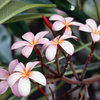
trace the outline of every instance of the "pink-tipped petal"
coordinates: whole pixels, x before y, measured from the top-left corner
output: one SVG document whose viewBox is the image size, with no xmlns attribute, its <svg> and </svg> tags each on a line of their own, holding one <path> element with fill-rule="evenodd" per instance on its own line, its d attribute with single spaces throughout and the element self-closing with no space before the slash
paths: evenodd
<svg viewBox="0 0 100 100">
<path fill-rule="evenodd" d="M 24 64 L 20 62 L 21 63 L 18 63 L 14 70 L 14 71 L 23 72 L 24 69 L 25 71 L 25 67 Z"/>
<path fill-rule="evenodd" d="M 32 75 L 28 77 L 40 84 L 46 86 L 46 79 L 43 74 L 37 71 L 32 71 L 32 73 L 31 71 Z"/>
<path fill-rule="evenodd" d="M 7 79 L 7 78 L 9 74 L 9 72 L 2 68 L 0 68 L 0 79 L 2 80 Z"/>
<path fill-rule="evenodd" d="M 21 73 L 18 72 L 16 73 L 11 74 L 8 78 L 8 83 L 11 88 L 17 81 L 19 79 L 22 77 Z"/>
<path fill-rule="evenodd" d="M 74 53 L 74 49 L 73 45 L 69 42 L 67 41 L 63 41 L 63 42 L 59 44 L 68 54 L 72 55 Z"/>
<path fill-rule="evenodd" d="M 75 19 L 71 17 L 67 17 L 64 19 L 68 22 L 70 22 L 74 20 Z"/>
<path fill-rule="evenodd" d="M 41 53 L 43 53 L 43 52 L 48 46 L 48 44 L 44 44 L 41 49 Z"/>
<path fill-rule="evenodd" d="M 19 81 L 18 87 L 19 93 L 20 91 L 21 96 L 25 97 L 29 95 L 31 88 L 31 84 L 29 79 L 25 78 L 21 78 Z"/>
<path fill-rule="evenodd" d="M 28 32 L 26 33 L 21 37 L 24 39 L 30 42 L 32 42 L 34 39 L 34 34 L 32 32 Z"/>
<path fill-rule="evenodd" d="M 8 69 L 10 73 L 13 72 L 18 63 L 19 63 L 17 59 L 16 59 L 12 61 L 11 61 L 9 65 L 9 68 Z"/>
<path fill-rule="evenodd" d="M 47 38 L 43 38 L 39 40 L 38 44 L 49 44 L 50 42 Z"/>
<path fill-rule="evenodd" d="M 53 21 L 57 21 L 55 20 L 60 21 L 64 22 L 65 20 L 62 16 L 55 14 L 56 15 L 52 15 L 49 19 L 49 20 Z"/>
<path fill-rule="evenodd" d="M 82 25 L 82 23 L 76 22 L 72 21 L 74 22 L 71 22 L 71 25 L 80 26 Z"/>
<path fill-rule="evenodd" d="M 23 46 L 29 45 L 29 43 L 25 41 L 17 41 L 19 42 L 15 42 L 11 47 L 12 50 L 15 49 L 19 48 Z"/>
<path fill-rule="evenodd" d="M 40 63 L 40 61 L 36 61 L 34 62 L 30 62 L 26 64 L 26 71 L 31 71 L 36 65 Z"/>
<path fill-rule="evenodd" d="M 100 30 L 100 24 L 98 27 L 98 30 Z"/>
<path fill-rule="evenodd" d="M 46 53 L 46 58 L 50 61 L 52 61 L 54 58 L 56 54 L 57 48 L 57 46 L 55 45 L 51 45 L 47 48 Z"/>
<path fill-rule="evenodd" d="M 95 20 L 91 19 L 87 19 L 86 22 L 86 24 L 90 26 L 93 30 L 98 28 L 97 27 Z"/>
<path fill-rule="evenodd" d="M 76 40 L 79 39 L 75 36 L 69 35 L 65 35 L 65 34 L 60 37 L 61 40 L 64 39 L 62 40 L 72 38 Z"/>
<path fill-rule="evenodd" d="M 91 33 L 91 35 L 94 43 L 95 42 L 97 41 L 100 40 L 100 35 L 98 34 Z"/>
<path fill-rule="evenodd" d="M 1 81 L 0 84 L 0 94 L 4 94 L 7 90 L 8 89 L 8 85 L 7 81 Z"/>
<path fill-rule="evenodd" d="M 92 32 L 92 29 L 87 25 L 81 25 L 79 28 L 79 30 L 87 32 Z"/>
<path fill-rule="evenodd" d="M 33 46 L 25 46 L 22 50 L 23 57 L 24 55 L 27 59 L 31 54 L 33 49 Z"/>
<path fill-rule="evenodd" d="M 63 25 L 65 24 L 59 21 L 56 21 L 56 23 L 55 21 L 52 27 L 52 28 L 54 31 L 58 31 L 62 29 L 62 27 L 63 29 L 65 25 Z"/>
<path fill-rule="evenodd" d="M 48 31 L 42 31 L 38 33 L 37 33 L 35 37 L 35 40 L 38 40 L 42 38 L 50 32 Z"/>
<path fill-rule="evenodd" d="M 72 35 L 72 32 L 70 27 L 69 27 L 65 29 L 64 35 Z"/>
<path fill-rule="evenodd" d="M 21 97 L 21 94 L 19 93 L 18 86 L 18 82 L 16 82 L 11 88 L 13 94 L 18 97 Z"/>
</svg>

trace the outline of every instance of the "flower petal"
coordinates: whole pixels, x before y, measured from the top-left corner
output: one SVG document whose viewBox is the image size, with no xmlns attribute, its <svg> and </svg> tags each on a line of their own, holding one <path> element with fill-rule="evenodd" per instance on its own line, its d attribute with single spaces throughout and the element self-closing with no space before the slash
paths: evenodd
<svg viewBox="0 0 100 100">
<path fill-rule="evenodd" d="M 79 28 L 79 30 L 87 32 L 92 32 L 92 29 L 87 25 L 81 25 Z"/>
<path fill-rule="evenodd" d="M 29 42 L 33 42 L 34 38 L 34 34 L 32 32 L 28 32 L 26 33 L 21 37 L 24 39 L 28 41 Z"/>
<path fill-rule="evenodd" d="M 38 44 L 49 44 L 50 41 L 46 38 L 43 38 L 39 40 Z"/>
<path fill-rule="evenodd" d="M 37 71 L 32 71 L 32 73 L 31 71 L 32 75 L 28 77 L 40 84 L 45 86 L 46 84 L 46 80 L 45 76 L 41 73 Z"/>
<path fill-rule="evenodd" d="M 20 62 L 21 63 L 18 63 L 14 70 L 15 71 L 22 72 L 26 69 L 25 68 L 24 64 Z"/>
<path fill-rule="evenodd" d="M 9 69 L 8 69 L 10 73 L 13 72 L 17 64 L 19 63 L 17 59 L 16 59 L 12 61 L 11 61 L 9 65 Z"/>
<path fill-rule="evenodd" d="M 70 27 L 69 27 L 65 29 L 64 35 L 72 35 L 72 32 Z"/>
<path fill-rule="evenodd" d="M 26 45 L 29 45 L 29 43 L 25 41 L 17 41 L 19 42 L 15 42 L 11 47 L 12 50 L 15 49 L 19 48 Z"/>
<path fill-rule="evenodd" d="M 0 68 L 0 79 L 2 80 L 7 79 L 7 78 L 9 74 L 9 72 L 2 68 Z"/>
<path fill-rule="evenodd" d="M 59 40 L 61 39 L 62 40 L 72 38 L 76 40 L 79 39 L 75 36 L 69 35 L 65 35 L 65 34 L 61 36 Z"/>
<path fill-rule="evenodd" d="M 22 50 L 23 57 L 24 55 L 27 59 L 31 54 L 33 49 L 33 46 L 25 46 Z"/>
<path fill-rule="evenodd" d="M 98 28 L 97 27 L 95 20 L 91 19 L 87 19 L 86 21 L 87 25 L 89 25 L 93 30 Z"/>
<path fill-rule="evenodd" d="M 25 78 L 21 78 L 19 81 L 18 88 L 19 92 L 21 95 L 21 96 L 25 97 L 29 95 L 31 89 L 31 85 L 30 80 Z"/>
<path fill-rule="evenodd" d="M 47 48 L 46 53 L 46 57 L 49 61 L 53 60 L 56 54 L 57 48 L 57 46 L 55 45 L 51 45 Z"/>
<path fill-rule="evenodd" d="M 91 33 L 91 34 L 93 41 L 94 42 L 98 41 L 100 39 L 100 35 L 98 34 Z"/>
<path fill-rule="evenodd" d="M 74 47 L 73 46 L 70 42 L 66 41 L 62 41 L 64 42 L 59 44 L 68 54 L 72 55 L 74 52 Z"/>
<path fill-rule="evenodd" d="M 55 20 L 64 22 L 65 20 L 62 16 L 55 14 L 56 15 L 52 15 L 49 19 L 50 20 L 55 21 Z"/>
<path fill-rule="evenodd" d="M 69 22 L 73 21 L 74 18 L 70 17 L 66 17 L 65 19 L 68 23 Z"/>
<path fill-rule="evenodd" d="M 8 78 L 8 83 L 11 88 L 17 81 L 19 79 L 23 76 L 22 75 L 20 72 L 15 73 L 11 74 Z"/>
<path fill-rule="evenodd" d="M 40 63 L 40 61 L 37 61 L 33 62 L 28 62 L 26 65 L 26 71 L 31 71 L 36 65 Z"/>
<path fill-rule="evenodd" d="M 100 24 L 98 27 L 98 30 L 100 30 Z"/>
<path fill-rule="evenodd" d="M 8 89 L 8 85 L 7 81 L 1 81 L 0 84 L 0 94 L 4 94 L 7 90 Z"/>
<path fill-rule="evenodd" d="M 77 26 L 81 26 L 82 24 L 83 23 L 76 22 L 72 21 L 74 22 L 71 22 L 71 24 Z"/>
<path fill-rule="evenodd" d="M 38 33 L 37 33 L 35 37 L 35 40 L 38 40 L 42 38 L 47 34 L 50 32 L 48 31 L 42 31 Z"/>
<path fill-rule="evenodd" d="M 49 44 L 44 44 L 41 49 L 41 53 L 43 53 L 43 51 L 47 48 Z"/>
<path fill-rule="evenodd" d="M 53 30 L 58 31 L 62 29 L 62 27 L 63 29 L 65 25 L 63 25 L 65 24 L 59 21 L 58 21 L 54 22 L 54 23 L 52 27 Z"/>
<path fill-rule="evenodd" d="M 18 82 L 17 82 L 11 87 L 12 93 L 16 96 L 21 97 L 21 94 L 19 93 L 18 86 Z"/>
</svg>

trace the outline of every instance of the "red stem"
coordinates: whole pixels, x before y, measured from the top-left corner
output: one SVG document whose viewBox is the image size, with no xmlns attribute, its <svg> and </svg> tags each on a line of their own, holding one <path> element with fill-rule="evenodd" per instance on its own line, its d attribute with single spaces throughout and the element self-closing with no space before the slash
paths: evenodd
<svg viewBox="0 0 100 100">
<path fill-rule="evenodd" d="M 79 80 L 78 74 L 76 72 L 74 67 L 72 63 L 70 61 L 70 66 L 76 79 Z"/>
<path fill-rule="evenodd" d="M 50 86 L 49 89 L 52 95 L 52 100 L 56 100 L 54 98 L 54 94 Z"/>
<path fill-rule="evenodd" d="M 83 80 L 85 76 L 88 66 L 88 64 L 89 64 L 92 57 L 92 55 L 96 46 L 96 45 L 97 44 L 92 42 L 91 49 L 90 55 L 89 53 L 86 63 L 86 64 L 83 71 L 81 76 L 81 80 Z"/>
<path fill-rule="evenodd" d="M 62 73 L 61 72 L 61 76 L 63 76 L 68 67 L 69 62 L 71 58 L 71 55 L 68 55 L 68 58 L 67 58 L 65 67 Z"/>
<path fill-rule="evenodd" d="M 61 100 L 66 97 L 79 88 L 79 86 L 76 86 L 76 87 L 70 90 L 61 96 L 56 99 L 57 100 Z"/>
<path fill-rule="evenodd" d="M 61 73 L 59 63 L 59 55 L 58 50 L 57 48 L 56 58 L 56 62 L 58 75 L 59 77 Z"/>
</svg>

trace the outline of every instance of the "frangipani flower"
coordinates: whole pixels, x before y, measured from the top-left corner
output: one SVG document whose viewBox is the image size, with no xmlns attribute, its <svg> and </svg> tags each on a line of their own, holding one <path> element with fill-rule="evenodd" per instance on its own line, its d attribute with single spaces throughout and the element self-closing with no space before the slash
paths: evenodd
<svg viewBox="0 0 100 100">
<path fill-rule="evenodd" d="M 47 33 L 48 35 L 49 31 L 44 31 L 37 33 L 35 37 L 34 34 L 32 32 L 28 32 L 21 37 L 27 41 L 19 41 L 14 43 L 11 48 L 12 50 L 15 49 L 20 48 L 18 47 L 26 46 L 22 49 L 22 53 L 27 59 L 29 57 L 32 52 L 33 49 L 35 45 L 40 44 L 44 44 L 48 42 L 48 39 L 42 37 L 44 37 Z"/>
<path fill-rule="evenodd" d="M 11 74 L 8 79 L 8 84 L 9 82 L 10 87 L 13 87 L 15 84 L 18 90 L 17 93 L 19 90 L 20 95 L 24 97 L 28 96 L 30 92 L 31 88 L 31 85 L 30 80 L 33 80 L 40 84 L 45 86 L 46 84 L 46 79 L 43 74 L 37 71 L 31 71 L 35 66 L 36 65 L 40 63 L 40 61 L 36 61 L 34 62 L 30 62 L 26 64 L 26 69 L 25 66 L 24 67 L 23 63 L 19 63 L 14 70 L 16 72 L 12 74 Z M 14 92 L 17 94 L 15 90 Z"/>
<path fill-rule="evenodd" d="M 72 44 L 68 41 L 64 40 L 69 38 L 73 38 L 78 39 L 74 36 L 65 35 L 61 36 L 58 36 L 53 40 L 50 41 L 49 44 L 47 44 L 43 45 L 42 49 L 41 50 L 42 53 L 46 47 L 47 48 L 46 53 L 45 52 L 46 57 L 49 61 L 53 60 L 56 54 L 57 50 L 57 46 L 60 45 L 68 54 L 72 55 L 74 52 L 74 48 Z"/>
<path fill-rule="evenodd" d="M 97 28 L 97 26 L 96 22 L 92 19 L 87 19 L 86 22 L 85 26 L 84 24 L 79 27 L 79 30 L 87 32 L 91 32 L 91 34 L 93 41 L 94 42 L 98 41 L 100 38 L 100 24 Z"/>
<path fill-rule="evenodd" d="M 12 74 L 14 69 L 18 63 L 18 62 L 17 58 L 16 60 L 11 61 L 9 65 L 9 70 L 8 68 L 9 72 L 6 70 L 2 68 L 0 68 L 0 80 L 2 80 L 0 83 L 0 94 L 2 94 L 6 92 L 9 86 L 7 81 L 10 74 Z"/>
<path fill-rule="evenodd" d="M 73 18 L 71 17 L 67 17 L 65 18 L 59 15 L 55 14 L 56 15 L 53 15 L 48 19 L 56 22 L 53 23 L 52 29 L 56 31 L 58 31 L 64 28 L 65 26 L 65 30 L 64 34 L 68 34 L 71 35 L 72 33 L 70 26 L 75 25 L 76 26 L 80 26 L 82 24 L 74 21 L 73 22 Z"/>
</svg>

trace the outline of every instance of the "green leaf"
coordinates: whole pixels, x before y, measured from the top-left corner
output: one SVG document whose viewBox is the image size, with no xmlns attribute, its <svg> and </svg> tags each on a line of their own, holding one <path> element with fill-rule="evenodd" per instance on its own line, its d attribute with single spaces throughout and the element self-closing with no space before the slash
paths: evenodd
<svg viewBox="0 0 100 100">
<path fill-rule="evenodd" d="M 0 0 L 0 9 L 10 2 L 12 0 Z"/>
<path fill-rule="evenodd" d="M 14 0 L 16 1 L 20 1 L 30 3 L 39 4 L 43 3 L 50 4 L 51 3 L 50 0 Z"/>
<path fill-rule="evenodd" d="M 64 1 L 60 0 L 51 0 L 55 5 L 56 3 L 57 8 L 62 10 L 66 12 L 68 15 L 73 17 L 77 20 L 83 23 L 85 23 L 85 20 L 89 18 L 90 17 L 86 15 L 83 11 L 84 10 L 81 10 L 68 2 L 67 0 L 62 0 Z"/>
<path fill-rule="evenodd" d="M 21 21 L 34 19 L 41 18 L 42 18 L 42 13 L 24 13 L 17 15 L 13 17 L 4 23 L 9 23 Z M 43 14 L 47 17 L 49 17 L 53 14 Z"/>
<path fill-rule="evenodd" d="M 1 9 L 0 10 L 0 15 L 1 13 L 0 18 L 0 24 L 1 24 L 13 17 L 18 14 L 24 11 L 32 8 L 45 7 L 57 7 L 53 4 L 30 4 L 23 2 L 12 1 L 9 3 Z"/>
</svg>

